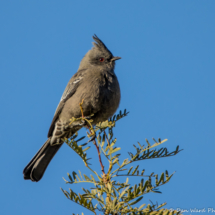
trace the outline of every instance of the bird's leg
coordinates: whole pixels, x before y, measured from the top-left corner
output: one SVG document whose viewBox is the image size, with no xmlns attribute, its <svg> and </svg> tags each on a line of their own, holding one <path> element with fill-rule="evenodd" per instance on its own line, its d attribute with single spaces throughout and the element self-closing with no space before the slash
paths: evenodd
<svg viewBox="0 0 215 215">
<path fill-rule="evenodd" d="M 83 119 L 84 117 L 83 108 L 82 107 L 84 100 L 83 98 L 81 103 L 79 103 L 79 105 L 81 110 L 82 116 Z"/>
<path fill-rule="evenodd" d="M 83 125 L 87 125 L 86 120 L 84 120 L 89 118 L 87 117 L 85 117 L 83 111 L 83 107 L 82 107 L 84 100 L 83 98 L 81 103 L 79 103 L 79 104 L 81 111 L 82 117 L 83 121 L 82 119 L 82 124 L 79 125 L 85 126 Z"/>
<path fill-rule="evenodd" d="M 84 100 L 83 98 L 81 103 L 79 103 L 79 105 L 81 110 L 82 118 L 82 124 L 79 125 L 84 126 L 86 125 L 86 121 L 83 119 L 85 119 L 83 111 L 83 107 L 82 107 Z"/>
<path fill-rule="evenodd" d="M 84 100 L 83 98 L 81 103 L 79 103 L 79 104 L 81 112 L 82 117 L 78 118 L 73 118 L 75 117 L 72 118 L 70 123 L 68 124 L 71 125 L 74 121 L 81 120 L 81 123 L 78 124 L 78 126 L 86 126 L 87 125 L 86 120 L 87 119 L 89 118 L 87 117 L 85 117 L 83 111 L 83 107 L 82 107 Z"/>
<path fill-rule="evenodd" d="M 82 107 L 84 100 L 83 98 L 81 103 L 79 103 L 79 105 L 81 110 L 82 118 L 82 122 L 84 122 L 80 125 L 84 126 L 88 126 L 87 127 L 90 131 L 90 135 L 88 132 L 88 137 L 91 137 L 89 141 L 88 142 L 95 140 L 96 136 L 96 134 L 91 123 L 93 121 L 91 120 L 90 119 L 91 116 L 85 117 L 83 111 L 83 107 Z"/>
</svg>

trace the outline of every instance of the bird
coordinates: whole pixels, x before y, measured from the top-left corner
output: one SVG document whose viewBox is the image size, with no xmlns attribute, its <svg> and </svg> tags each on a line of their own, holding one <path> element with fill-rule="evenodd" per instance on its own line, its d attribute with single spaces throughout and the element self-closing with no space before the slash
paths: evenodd
<svg viewBox="0 0 215 215">
<path fill-rule="evenodd" d="M 50 162 L 56 153 L 64 143 L 64 138 L 69 138 L 84 126 L 82 124 L 78 121 L 71 123 L 71 118 L 79 118 L 83 115 L 92 119 L 92 125 L 109 119 L 116 111 L 119 105 L 121 96 L 119 83 L 116 75 L 114 71 L 115 65 L 115 61 L 121 59 L 121 57 L 114 56 L 100 39 L 95 34 L 92 39 L 94 40 L 92 49 L 88 51 L 81 61 L 78 70 L 69 81 L 64 91 L 56 110 L 48 132 L 48 138 L 47 140 L 23 170 L 24 179 L 33 181 L 34 182 L 38 182 L 43 176 Z M 81 111 L 80 104 L 82 101 L 82 106 L 83 112 Z"/>
</svg>

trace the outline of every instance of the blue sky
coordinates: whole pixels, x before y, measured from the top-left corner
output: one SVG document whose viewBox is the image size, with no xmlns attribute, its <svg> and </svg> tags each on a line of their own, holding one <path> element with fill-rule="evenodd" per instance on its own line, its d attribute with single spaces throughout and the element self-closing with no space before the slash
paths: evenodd
<svg viewBox="0 0 215 215">
<path fill-rule="evenodd" d="M 115 71 L 119 80 L 122 96 L 119 109 L 127 109 L 131 113 L 119 122 L 115 130 L 118 146 L 122 147 L 123 159 L 127 156 L 126 152 L 134 150 L 132 144 L 139 142 L 143 144 L 145 139 L 157 138 L 168 139 L 164 146 L 171 151 L 178 145 L 184 150 L 175 157 L 145 161 L 139 164 L 148 173 L 155 172 L 160 174 L 166 170 L 170 173 L 177 171 L 169 183 L 161 187 L 162 194 L 153 194 L 145 195 L 142 201 L 147 203 L 151 200 L 160 203 L 167 202 L 167 208 L 198 209 L 214 207 L 214 176 L 214 158 L 215 144 L 214 139 L 215 123 L 215 82 L 215 1 L 211 0 L 203 1 L 196 0 L 166 1 L 126 1 L 9 1 L 0 1 L 0 97 L 1 101 L 0 112 L 1 119 L 0 130 L 1 147 L 0 154 L 1 159 L 0 166 L 1 170 L 0 189 L 1 214 L 9 215 L 14 214 L 21 215 L 56 214 L 89 213 L 79 206 L 65 198 L 59 187 L 67 189 L 70 187 L 76 191 L 81 193 L 80 186 L 69 186 L 64 183 L 62 177 L 67 177 L 67 173 L 84 169 L 83 163 L 67 145 L 63 146 L 51 163 L 41 181 L 37 183 L 24 181 L 22 173 L 24 167 L 46 140 L 48 130 L 58 103 L 66 85 L 70 78 L 77 70 L 81 59 L 92 46 L 92 35 L 96 34 L 106 45 L 114 55 L 121 56 L 121 60 L 117 61 Z M 94 167 L 100 171 L 94 146 L 90 150 L 94 159 Z M 85 134 L 85 128 L 80 132 Z"/>
</svg>

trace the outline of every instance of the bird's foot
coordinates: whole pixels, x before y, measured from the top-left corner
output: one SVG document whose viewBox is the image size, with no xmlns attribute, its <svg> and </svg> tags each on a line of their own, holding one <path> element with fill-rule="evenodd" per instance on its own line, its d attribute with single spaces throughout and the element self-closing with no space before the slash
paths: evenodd
<svg viewBox="0 0 215 215">
<path fill-rule="evenodd" d="M 87 122 L 85 120 L 81 120 L 81 123 L 77 124 L 82 127 L 87 125 Z"/>
<path fill-rule="evenodd" d="M 82 116 L 81 123 L 77 124 L 80 126 L 87 126 L 90 120 L 91 123 L 90 117 L 91 119 L 91 116 L 87 116 L 83 118 Z"/>
</svg>

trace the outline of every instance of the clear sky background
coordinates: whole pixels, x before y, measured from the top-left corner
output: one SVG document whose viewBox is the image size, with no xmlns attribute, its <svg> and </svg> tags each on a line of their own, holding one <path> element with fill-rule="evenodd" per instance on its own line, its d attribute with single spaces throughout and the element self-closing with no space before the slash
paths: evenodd
<svg viewBox="0 0 215 215">
<path fill-rule="evenodd" d="M 127 158 L 127 152 L 134 150 L 132 145 L 138 142 L 144 144 L 147 137 L 152 143 L 151 138 L 167 138 L 168 142 L 162 145 L 172 151 L 178 145 L 184 150 L 175 157 L 145 161 L 140 163 L 141 168 L 145 168 L 147 174 L 154 172 L 160 174 L 166 170 L 170 173 L 176 172 L 170 182 L 160 188 L 161 194 L 149 194 L 144 196 L 143 203 L 147 203 L 151 200 L 160 203 L 167 202 L 166 208 L 197 209 L 215 207 L 214 162 L 215 143 L 214 139 L 215 121 L 215 0 L 148 1 L 144 0 L 132 1 L 71 1 L 8 1 L 0 1 L 0 120 L 0 140 L 1 144 L 0 157 L 0 167 L 1 171 L 0 180 L 0 213 L 4 215 L 73 214 L 81 213 L 90 214 L 80 206 L 66 199 L 59 187 L 67 189 L 70 187 L 81 194 L 80 186 L 72 185 L 66 185 L 62 178 L 67 178 L 67 172 L 85 170 L 82 160 L 65 144 L 54 158 L 41 181 L 37 183 L 23 180 L 22 170 L 46 140 L 48 130 L 54 113 L 64 89 L 70 78 L 77 70 L 81 59 L 92 46 L 92 36 L 94 32 L 102 40 L 114 55 L 121 56 L 121 60 L 117 61 L 115 71 L 120 83 L 122 96 L 119 109 L 131 111 L 129 115 L 118 123 L 115 129 L 115 135 L 118 140 L 118 146 L 122 147 L 123 158 Z M 90 150 L 92 154 L 94 167 L 100 171 L 97 159 L 96 149 L 92 146 Z M 86 130 L 82 129 L 84 135 Z"/>
</svg>

